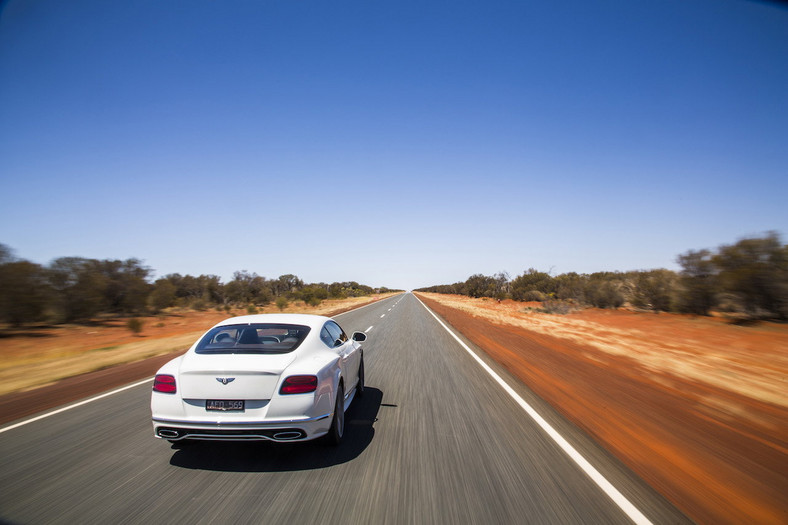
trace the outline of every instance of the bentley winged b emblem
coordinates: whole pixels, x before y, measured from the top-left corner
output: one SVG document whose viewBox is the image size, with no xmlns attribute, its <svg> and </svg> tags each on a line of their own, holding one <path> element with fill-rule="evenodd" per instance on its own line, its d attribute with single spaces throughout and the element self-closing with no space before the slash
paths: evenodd
<svg viewBox="0 0 788 525">
<path fill-rule="evenodd" d="M 218 377 L 215 379 L 224 385 L 226 385 L 231 382 L 235 380 L 235 378 L 230 378 Z"/>
</svg>

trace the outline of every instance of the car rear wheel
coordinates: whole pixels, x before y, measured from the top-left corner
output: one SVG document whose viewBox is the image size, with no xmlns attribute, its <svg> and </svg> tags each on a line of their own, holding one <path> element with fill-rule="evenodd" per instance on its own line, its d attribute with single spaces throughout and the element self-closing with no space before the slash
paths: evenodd
<svg viewBox="0 0 788 525">
<path fill-rule="evenodd" d="M 363 397 L 365 389 L 364 364 L 363 355 L 359 366 L 358 377 L 358 381 L 356 389 L 356 397 Z"/>
<path fill-rule="evenodd" d="M 344 405 L 344 389 L 342 384 L 340 382 L 336 394 L 336 401 L 334 413 L 331 426 L 325 440 L 331 445 L 336 446 L 340 444 L 344 433 L 345 420 Z"/>
</svg>

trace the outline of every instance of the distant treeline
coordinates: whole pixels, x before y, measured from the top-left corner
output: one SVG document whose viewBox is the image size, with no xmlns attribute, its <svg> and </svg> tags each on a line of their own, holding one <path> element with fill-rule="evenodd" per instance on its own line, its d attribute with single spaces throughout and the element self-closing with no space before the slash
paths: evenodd
<svg viewBox="0 0 788 525">
<path fill-rule="evenodd" d="M 150 282 L 153 271 L 138 259 L 118 260 L 100 260 L 75 257 L 64 257 L 56 259 L 46 266 L 15 258 L 9 248 L 0 243 L 0 322 L 16 325 L 39 322 L 61 323 L 88 320 L 100 314 L 135 315 L 157 313 L 166 308 L 176 306 L 196 309 L 246 307 L 249 312 L 274 301 L 282 309 L 291 301 L 302 301 L 315 306 L 325 299 L 355 297 L 392 291 L 386 288 L 373 288 L 356 282 L 306 283 L 294 275 L 283 275 L 273 280 L 245 271 L 234 272 L 233 280 L 224 284 L 216 275 L 185 276 L 175 273 Z"/>
<path fill-rule="evenodd" d="M 623 272 L 601 272 L 589 274 L 567 273 L 554 276 L 532 268 L 511 280 L 506 272 L 488 276 L 476 273 L 463 282 L 426 287 L 416 291 L 466 295 L 471 297 L 510 298 L 517 301 L 541 301 L 549 311 L 565 311 L 574 305 L 585 305 L 603 308 L 615 308 L 628 304 L 636 308 L 707 315 L 713 310 L 734 313 L 751 318 L 788 319 L 788 245 L 783 245 L 776 232 L 761 237 L 743 239 L 734 244 L 720 246 L 716 251 L 704 250 L 690 251 L 676 258 L 682 269 L 679 273 L 665 269 Z"/>
</svg>

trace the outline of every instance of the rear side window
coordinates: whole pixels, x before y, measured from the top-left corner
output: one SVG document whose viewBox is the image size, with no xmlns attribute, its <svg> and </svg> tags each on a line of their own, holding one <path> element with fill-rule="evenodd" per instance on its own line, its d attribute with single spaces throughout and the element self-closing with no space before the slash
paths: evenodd
<svg viewBox="0 0 788 525">
<path fill-rule="evenodd" d="M 243 353 L 247 354 L 266 353 L 288 353 L 296 349 L 303 341 L 311 329 L 302 325 L 280 324 L 245 324 L 243 325 L 231 325 L 216 327 L 210 330 L 199 342 L 195 351 L 201 354 L 234 354 Z"/>
<path fill-rule="evenodd" d="M 325 326 L 324 326 L 321 331 L 320 337 L 324 344 L 330 348 L 333 348 L 335 340 L 329 332 Z"/>
<path fill-rule="evenodd" d="M 339 325 L 332 321 L 327 321 L 324 328 L 328 331 L 332 339 L 332 343 L 328 346 L 338 346 L 335 341 L 339 341 L 342 343 L 346 342 L 348 339 L 346 335 Z"/>
</svg>

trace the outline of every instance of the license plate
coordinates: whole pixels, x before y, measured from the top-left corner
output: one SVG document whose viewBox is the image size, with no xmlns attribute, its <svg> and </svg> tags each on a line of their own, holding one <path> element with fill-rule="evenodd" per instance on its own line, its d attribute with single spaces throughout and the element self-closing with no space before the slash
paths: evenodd
<svg viewBox="0 0 788 525">
<path fill-rule="evenodd" d="M 244 400 L 206 400 L 206 410 L 211 411 L 244 411 L 245 407 L 244 403 L 245 404 Z"/>
</svg>

